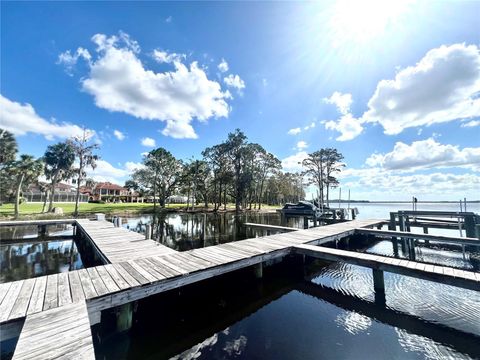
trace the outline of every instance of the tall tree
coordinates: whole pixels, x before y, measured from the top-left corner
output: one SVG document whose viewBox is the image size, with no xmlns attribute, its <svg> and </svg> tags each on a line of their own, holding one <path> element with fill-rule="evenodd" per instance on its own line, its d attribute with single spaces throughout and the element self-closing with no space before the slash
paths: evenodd
<svg viewBox="0 0 480 360">
<path fill-rule="evenodd" d="M 0 201 L 7 201 L 11 199 L 12 194 L 14 194 L 15 188 L 15 176 L 11 176 L 9 169 L 13 166 L 12 165 L 16 158 L 18 148 L 16 140 L 13 134 L 3 129 L 0 129 Z"/>
<path fill-rule="evenodd" d="M 182 171 L 182 163 L 173 156 L 170 152 L 163 148 L 157 148 L 149 153 L 144 160 L 145 169 L 143 169 L 136 171 L 137 175 L 134 179 L 152 187 L 154 199 L 154 212 L 156 209 L 156 198 L 158 193 L 159 202 L 162 209 L 165 205 L 166 199 L 172 194 L 181 179 Z"/>
<path fill-rule="evenodd" d="M 29 155 L 22 154 L 19 160 L 14 162 L 11 169 L 12 169 L 11 173 L 15 176 L 16 180 L 15 201 L 15 218 L 17 219 L 19 215 L 19 211 L 20 197 L 23 186 L 28 186 L 40 176 L 42 172 L 43 167 L 43 163 L 41 159 L 36 159 Z"/>
<path fill-rule="evenodd" d="M 75 205 L 74 216 L 78 216 L 78 207 L 80 195 L 80 188 L 81 184 L 86 176 L 86 168 L 90 167 L 94 170 L 96 167 L 96 161 L 100 158 L 93 152 L 99 148 L 98 144 L 92 142 L 92 132 L 84 129 L 82 135 L 74 137 L 68 141 L 74 152 L 79 164 L 78 168 L 75 170 L 77 177 L 77 185 L 75 201 Z"/>
<path fill-rule="evenodd" d="M 48 210 L 50 212 L 53 208 L 53 202 L 56 186 L 60 181 L 65 180 L 71 177 L 73 173 L 73 166 L 75 159 L 75 150 L 69 142 L 64 142 L 48 146 L 44 156 L 45 168 L 45 174 L 47 179 L 51 180 L 51 185 L 50 198 Z"/>
<path fill-rule="evenodd" d="M 334 148 L 326 148 L 325 151 L 326 156 L 325 173 L 326 177 L 325 181 L 326 185 L 326 192 L 327 206 L 330 206 L 329 201 L 329 191 L 331 187 L 333 188 L 338 186 L 339 182 L 336 176 L 342 169 L 346 165 L 342 161 L 344 158 L 342 154 L 338 152 L 338 150 Z"/>
<path fill-rule="evenodd" d="M 322 209 L 324 206 L 324 194 L 325 176 L 326 156 L 325 149 L 321 149 L 309 154 L 307 158 L 302 161 L 302 166 L 306 169 L 302 174 L 306 176 L 309 180 L 311 184 L 317 185 L 319 192 L 319 197 L 318 199 L 319 205 Z"/>
<path fill-rule="evenodd" d="M 319 205 L 323 208 L 325 201 L 328 207 L 329 205 L 329 190 L 331 186 L 335 186 L 339 183 L 335 176 L 345 166 L 341 162 L 343 159 L 343 155 L 333 148 L 324 148 L 307 155 L 309 156 L 303 160 L 302 165 L 306 170 L 301 174 L 307 176 L 311 184 L 315 184 L 318 186 L 319 194 Z"/>
<path fill-rule="evenodd" d="M 262 151 L 258 155 L 258 162 L 257 162 L 259 170 L 258 174 L 259 178 L 259 188 L 257 196 L 258 209 L 260 210 L 261 208 L 262 199 L 265 181 L 270 174 L 281 169 L 281 161 L 272 154 L 267 152 L 262 147 Z"/>
<path fill-rule="evenodd" d="M 235 209 L 237 215 L 241 210 L 241 206 L 246 186 L 245 185 L 246 181 L 245 162 L 247 151 L 247 138 L 243 132 L 236 128 L 235 132 L 229 133 L 226 143 L 225 141 L 226 152 L 232 164 L 234 177 L 234 187 Z"/>
</svg>

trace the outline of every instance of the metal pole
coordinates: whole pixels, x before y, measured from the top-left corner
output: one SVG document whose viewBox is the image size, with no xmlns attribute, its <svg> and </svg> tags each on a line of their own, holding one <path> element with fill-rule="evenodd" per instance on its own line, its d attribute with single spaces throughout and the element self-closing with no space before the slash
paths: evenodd
<svg viewBox="0 0 480 360">
<path fill-rule="evenodd" d="M 348 191 L 348 203 L 347 205 L 348 209 L 347 211 L 350 217 L 350 188 Z"/>
<path fill-rule="evenodd" d="M 465 197 L 464 200 L 464 211 L 467 212 L 467 201 Z"/>
</svg>

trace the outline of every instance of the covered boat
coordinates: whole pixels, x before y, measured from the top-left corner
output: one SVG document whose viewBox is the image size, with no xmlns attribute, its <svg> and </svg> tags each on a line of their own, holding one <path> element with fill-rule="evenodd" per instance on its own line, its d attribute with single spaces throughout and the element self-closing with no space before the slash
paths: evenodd
<svg viewBox="0 0 480 360">
<path fill-rule="evenodd" d="M 312 203 L 307 201 L 300 201 L 296 203 L 286 203 L 282 209 L 282 213 L 286 215 L 299 215 L 314 216 L 318 219 L 322 214 L 320 209 Z"/>
</svg>

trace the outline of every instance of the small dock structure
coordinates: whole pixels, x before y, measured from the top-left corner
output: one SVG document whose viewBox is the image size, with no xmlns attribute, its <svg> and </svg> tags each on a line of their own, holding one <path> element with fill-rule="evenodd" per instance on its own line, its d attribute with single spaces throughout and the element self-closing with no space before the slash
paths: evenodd
<svg viewBox="0 0 480 360">
<path fill-rule="evenodd" d="M 169 254 L 176 253 L 176 251 L 149 238 L 151 236 L 146 236 L 136 232 L 131 231 L 122 227 L 115 227 L 113 223 L 103 220 L 94 221 L 86 219 L 79 219 L 76 221 L 77 233 L 78 236 L 87 238 L 93 245 L 105 263 L 116 263 L 155 255 L 159 256 Z"/>
<path fill-rule="evenodd" d="M 94 355 L 89 327 L 100 322 L 102 311 L 115 307 L 126 307 L 127 311 L 133 302 L 160 293 L 247 267 L 253 267 L 257 276 L 262 276 L 263 264 L 272 260 L 278 260 L 290 255 L 301 255 L 332 261 L 341 261 L 355 264 L 373 269 L 374 289 L 383 289 L 383 272 L 388 271 L 473 290 L 480 291 L 480 273 L 455 269 L 450 267 L 431 265 L 414 261 L 360 253 L 317 246 L 359 234 L 377 234 L 390 237 L 406 236 L 413 237 L 418 235 L 390 231 L 367 229 L 385 224 L 385 220 L 356 220 L 303 230 L 279 227 L 269 229 L 277 234 L 181 252 L 166 248 L 143 236 L 101 221 L 76 220 L 77 234 L 82 233 L 91 240 L 106 259 L 105 265 L 63 273 L 0 284 L 0 326 L 10 325 L 16 321 L 25 321 L 13 359 L 43 358 L 47 359 L 60 358 L 66 354 L 79 354 L 78 358 L 93 359 Z M 450 238 L 442 240 L 467 242 L 474 245 L 480 245 L 480 240 L 468 238 Z M 422 235 L 434 241 L 429 235 Z"/>
</svg>

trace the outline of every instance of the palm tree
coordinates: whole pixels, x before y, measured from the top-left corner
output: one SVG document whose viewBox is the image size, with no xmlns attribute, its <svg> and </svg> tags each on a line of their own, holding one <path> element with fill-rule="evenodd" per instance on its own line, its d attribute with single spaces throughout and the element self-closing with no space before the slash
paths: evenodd
<svg viewBox="0 0 480 360">
<path fill-rule="evenodd" d="M 44 182 L 38 181 L 37 184 L 37 186 L 41 193 L 44 194 L 44 199 L 42 209 L 42 213 L 46 212 L 45 211 L 48 195 L 49 194 L 50 186 L 49 184 Z"/>
<path fill-rule="evenodd" d="M 9 162 L 14 161 L 16 156 L 17 150 L 18 148 L 16 140 L 13 134 L 3 129 L 0 129 L 0 165 L 4 165 Z"/>
<path fill-rule="evenodd" d="M 14 162 L 12 165 L 12 172 L 16 175 L 17 185 L 15 193 L 15 218 L 17 219 L 19 215 L 19 207 L 21 190 L 23 185 L 29 185 L 33 181 L 37 179 L 41 174 L 43 167 L 43 163 L 41 159 L 35 159 L 30 155 L 22 154 L 19 160 Z"/>
<path fill-rule="evenodd" d="M 70 178 L 73 170 L 72 167 L 75 160 L 75 154 L 74 149 L 69 142 L 64 142 L 48 146 L 44 156 L 45 166 L 45 174 L 47 179 L 51 180 L 51 188 L 48 212 L 52 211 L 53 207 L 53 201 L 56 185 L 61 181 Z"/>
</svg>

